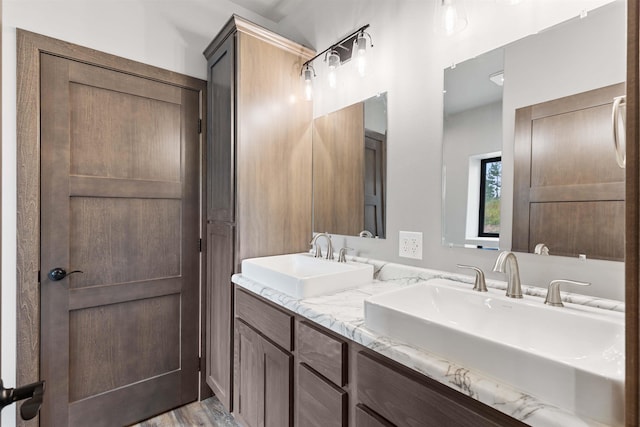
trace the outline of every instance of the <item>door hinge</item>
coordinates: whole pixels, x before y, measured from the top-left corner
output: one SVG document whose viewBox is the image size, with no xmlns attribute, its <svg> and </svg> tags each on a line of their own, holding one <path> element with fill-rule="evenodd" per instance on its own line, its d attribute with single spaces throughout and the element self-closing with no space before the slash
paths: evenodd
<svg viewBox="0 0 640 427">
<path fill-rule="evenodd" d="M 202 365 L 203 361 L 202 357 L 198 357 L 198 371 L 202 371 L 203 370 L 203 366 Z"/>
<path fill-rule="evenodd" d="M 41 271 L 38 271 L 37 277 L 37 281 L 40 285 L 41 281 Z"/>
<path fill-rule="evenodd" d="M 199 239 L 199 242 L 198 247 L 200 254 L 202 251 L 202 239 Z"/>
<path fill-rule="evenodd" d="M 202 132 L 202 119 L 198 119 L 198 134 L 201 134 Z"/>
</svg>

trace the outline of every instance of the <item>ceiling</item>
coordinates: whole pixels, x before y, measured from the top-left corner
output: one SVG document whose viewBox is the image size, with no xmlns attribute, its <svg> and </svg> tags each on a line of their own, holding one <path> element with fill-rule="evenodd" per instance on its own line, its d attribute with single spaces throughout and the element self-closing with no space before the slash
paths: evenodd
<svg viewBox="0 0 640 427">
<path fill-rule="evenodd" d="M 301 5 L 305 0 L 230 0 L 231 2 L 243 7 L 274 22 L 279 23 L 284 18 L 297 6 Z"/>
</svg>

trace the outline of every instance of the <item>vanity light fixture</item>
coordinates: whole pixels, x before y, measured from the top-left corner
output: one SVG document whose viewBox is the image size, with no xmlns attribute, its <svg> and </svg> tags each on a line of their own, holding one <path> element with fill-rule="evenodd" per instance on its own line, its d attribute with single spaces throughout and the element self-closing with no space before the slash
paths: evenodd
<svg viewBox="0 0 640 427">
<path fill-rule="evenodd" d="M 316 76 L 315 70 L 312 65 L 308 64 L 302 69 L 302 74 L 304 79 L 305 85 L 305 99 L 308 101 L 312 100 L 313 96 L 313 80 Z"/>
<path fill-rule="evenodd" d="M 464 4 L 464 0 L 436 0 L 435 4 L 434 21 L 434 28 L 436 32 L 444 34 L 447 36 L 460 32 L 465 29 L 468 23 L 466 9 Z"/>
<path fill-rule="evenodd" d="M 328 80 L 329 86 L 333 89 L 335 89 L 337 85 L 337 81 L 336 70 L 341 63 L 339 54 L 336 50 L 332 50 L 328 53 L 328 57 L 326 60 L 328 67 L 329 71 L 328 76 Z"/>
<path fill-rule="evenodd" d="M 357 56 L 357 63 L 358 71 L 361 77 L 364 77 L 366 73 L 366 59 L 367 37 L 369 37 L 369 41 L 372 48 L 373 45 L 370 34 L 369 34 L 363 30 L 358 33 L 358 35 L 354 43 L 354 48 L 353 50 Z"/>
<path fill-rule="evenodd" d="M 337 80 L 336 71 L 339 66 L 355 57 L 357 61 L 358 74 L 364 76 L 366 68 L 366 62 L 367 36 L 371 48 L 373 45 L 371 37 L 365 30 L 369 27 L 369 24 L 361 27 L 336 43 L 332 45 L 304 63 L 303 62 L 300 74 L 304 81 L 305 89 L 305 97 L 308 101 L 312 99 L 312 81 L 316 76 L 316 72 L 312 64 L 314 60 L 324 55 L 324 60 L 327 64 L 328 70 L 328 81 L 331 88 L 337 87 Z"/>
</svg>

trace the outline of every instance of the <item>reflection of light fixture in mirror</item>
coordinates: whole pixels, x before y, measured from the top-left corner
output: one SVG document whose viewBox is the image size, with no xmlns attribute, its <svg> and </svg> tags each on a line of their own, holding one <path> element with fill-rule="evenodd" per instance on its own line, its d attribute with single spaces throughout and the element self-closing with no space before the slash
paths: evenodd
<svg viewBox="0 0 640 427">
<path fill-rule="evenodd" d="M 435 23 L 435 31 L 442 33 L 448 36 L 461 31 L 466 27 L 468 22 L 467 18 L 466 9 L 464 5 L 464 0 L 436 0 L 434 17 Z"/>
<path fill-rule="evenodd" d="M 302 75 L 304 79 L 305 89 L 305 99 L 311 102 L 313 95 L 313 83 L 312 79 L 316 77 L 315 70 L 311 65 L 307 63 L 303 69 Z"/>
<path fill-rule="evenodd" d="M 489 76 L 489 80 L 490 80 L 494 83 L 499 86 L 503 86 L 504 82 L 504 75 L 503 71 L 499 71 L 499 72 L 494 73 Z"/>
<path fill-rule="evenodd" d="M 332 88 L 336 88 L 337 84 L 337 80 L 336 71 L 337 68 L 340 64 L 340 56 L 336 50 L 332 50 L 328 55 L 327 60 L 329 72 L 328 77 L 329 86 Z"/>
</svg>

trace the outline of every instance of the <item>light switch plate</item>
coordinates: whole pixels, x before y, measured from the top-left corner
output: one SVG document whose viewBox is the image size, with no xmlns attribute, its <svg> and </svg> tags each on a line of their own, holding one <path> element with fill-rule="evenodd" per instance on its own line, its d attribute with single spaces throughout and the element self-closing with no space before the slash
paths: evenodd
<svg viewBox="0 0 640 427">
<path fill-rule="evenodd" d="M 417 259 L 422 260 L 422 232 L 415 232 L 399 231 L 399 256 L 407 258 Z"/>
</svg>

